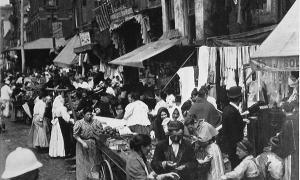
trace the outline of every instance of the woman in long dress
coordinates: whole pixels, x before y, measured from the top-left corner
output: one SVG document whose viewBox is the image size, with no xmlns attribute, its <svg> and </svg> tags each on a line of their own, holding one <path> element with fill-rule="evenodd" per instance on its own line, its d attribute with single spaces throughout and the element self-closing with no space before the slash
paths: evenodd
<svg viewBox="0 0 300 180">
<path fill-rule="evenodd" d="M 60 95 L 55 98 L 55 99 L 53 103 L 52 114 L 53 118 L 51 122 L 52 126 L 51 136 L 49 150 L 49 156 L 52 157 L 65 157 L 68 151 L 66 148 L 70 149 L 69 148 L 68 143 L 67 141 L 71 141 L 67 136 L 66 138 L 68 132 L 66 132 L 67 130 L 65 126 L 67 124 L 70 122 L 74 122 L 72 121 L 74 120 L 70 119 L 70 115 L 68 114 L 67 109 L 64 105 L 64 98 Z"/>
<path fill-rule="evenodd" d="M 40 100 L 37 101 L 34 106 L 33 117 L 32 125 L 33 137 L 33 147 L 36 148 L 45 148 L 49 146 L 49 143 L 47 137 L 47 123 L 44 117 L 46 106 L 45 100 L 45 96 L 40 96 Z"/>
</svg>

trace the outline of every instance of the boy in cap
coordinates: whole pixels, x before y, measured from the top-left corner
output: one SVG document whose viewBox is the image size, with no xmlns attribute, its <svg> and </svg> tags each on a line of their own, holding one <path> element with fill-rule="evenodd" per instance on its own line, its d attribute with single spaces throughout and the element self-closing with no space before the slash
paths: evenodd
<svg viewBox="0 0 300 180">
<path fill-rule="evenodd" d="M 191 145 L 187 140 L 183 139 L 183 135 L 184 127 L 183 123 L 179 121 L 170 121 L 168 124 L 169 138 L 158 143 L 156 146 L 153 158 L 151 165 L 154 171 L 159 174 L 173 172 L 177 172 L 182 180 L 191 180 L 192 169 L 195 168 L 197 162 L 194 155 L 193 149 Z"/>
</svg>

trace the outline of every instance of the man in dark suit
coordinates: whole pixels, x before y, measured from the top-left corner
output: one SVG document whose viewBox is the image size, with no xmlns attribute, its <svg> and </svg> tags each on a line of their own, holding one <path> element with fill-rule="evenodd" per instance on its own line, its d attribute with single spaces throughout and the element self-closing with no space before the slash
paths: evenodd
<svg viewBox="0 0 300 180">
<path fill-rule="evenodd" d="M 238 86 L 235 86 L 230 88 L 227 95 L 228 95 L 230 103 L 224 108 L 222 116 L 222 127 L 223 135 L 224 147 L 223 151 L 227 154 L 229 155 L 229 159 L 231 163 L 232 168 L 234 168 L 238 165 L 240 161 L 236 154 L 236 144 L 243 139 L 244 135 L 244 131 L 243 131 L 246 123 L 244 122 L 239 110 L 239 105 L 242 99 L 242 88 Z"/>
<path fill-rule="evenodd" d="M 170 172 L 174 172 L 178 173 L 182 180 L 191 180 L 192 170 L 194 169 L 197 162 L 194 155 L 193 149 L 190 143 L 182 138 L 183 137 L 184 125 L 179 121 L 172 121 L 168 123 L 169 138 L 158 143 L 156 147 L 151 165 L 154 171 L 158 174 L 166 173 Z"/>
</svg>

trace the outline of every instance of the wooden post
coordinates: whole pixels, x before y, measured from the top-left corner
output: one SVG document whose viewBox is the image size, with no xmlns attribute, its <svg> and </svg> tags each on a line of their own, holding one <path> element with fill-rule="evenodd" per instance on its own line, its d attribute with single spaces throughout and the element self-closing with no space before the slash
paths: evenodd
<svg viewBox="0 0 300 180">
<path fill-rule="evenodd" d="M 204 0 L 195 0 L 195 19 L 196 35 L 196 40 L 203 40 L 205 38 L 204 27 Z"/>
<path fill-rule="evenodd" d="M 174 14 L 175 24 L 175 28 L 179 30 L 180 33 L 181 31 L 182 36 L 187 36 L 188 34 L 188 24 L 189 22 L 188 17 L 187 0 L 174 0 Z"/>
<path fill-rule="evenodd" d="M 24 0 L 21 0 L 20 11 L 21 16 L 20 27 L 20 34 L 21 50 L 22 66 L 22 73 L 25 73 L 25 58 L 24 43 Z"/>
<path fill-rule="evenodd" d="M 163 33 L 167 32 L 170 28 L 169 17 L 170 19 L 169 15 L 168 6 L 168 0 L 161 0 L 162 10 L 162 17 L 163 29 Z"/>
</svg>

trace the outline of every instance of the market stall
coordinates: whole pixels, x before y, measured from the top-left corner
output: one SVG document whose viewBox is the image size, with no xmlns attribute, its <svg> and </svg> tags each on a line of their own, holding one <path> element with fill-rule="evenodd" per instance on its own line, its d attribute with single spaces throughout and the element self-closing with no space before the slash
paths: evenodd
<svg viewBox="0 0 300 180">
<path fill-rule="evenodd" d="M 257 148 L 258 152 L 262 151 L 262 148 L 269 142 L 269 138 L 276 135 L 276 134 L 280 129 L 286 116 L 277 108 L 280 104 L 288 99 L 287 102 L 290 101 L 288 90 L 289 86 L 289 78 L 291 71 L 299 71 L 299 23 L 298 19 L 299 15 L 299 1 L 296 1 L 287 14 L 268 37 L 251 57 L 250 63 L 253 70 L 259 71 L 259 80 L 265 82 L 268 88 L 269 102 L 269 106 L 274 108 L 262 109 L 258 112 L 257 130 L 256 134 L 260 134 L 260 138 L 255 138 L 256 144 L 260 146 Z M 292 92 L 296 92 L 296 87 Z"/>
</svg>

